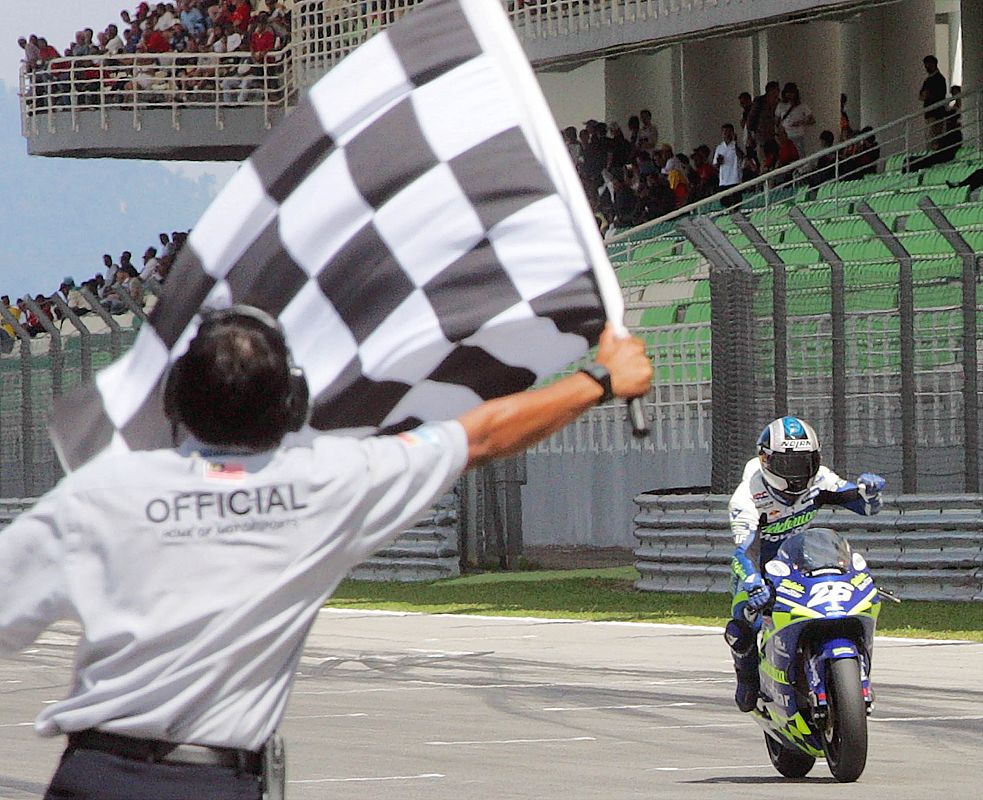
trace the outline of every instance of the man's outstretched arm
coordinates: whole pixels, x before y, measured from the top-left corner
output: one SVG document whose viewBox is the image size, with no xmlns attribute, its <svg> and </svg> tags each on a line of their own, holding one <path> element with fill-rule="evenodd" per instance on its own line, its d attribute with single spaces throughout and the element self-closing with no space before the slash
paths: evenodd
<svg viewBox="0 0 983 800">
<path fill-rule="evenodd" d="M 603 391 L 599 383 L 587 375 L 578 372 L 541 389 L 517 393 L 489 401 L 462 415 L 459 419 L 467 434 L 469 446 L 467 467 L 471 468 L 497 458 L 517 453 L 564 427 L 601 400 Z M 650 388 L 653 371 L 642 341 L 635 337 L 617 339 L 609 325 L 602 334 L 595 361 L 609 370 L 613 395 L 626 399 L 643 396 Z"/>
</svg>

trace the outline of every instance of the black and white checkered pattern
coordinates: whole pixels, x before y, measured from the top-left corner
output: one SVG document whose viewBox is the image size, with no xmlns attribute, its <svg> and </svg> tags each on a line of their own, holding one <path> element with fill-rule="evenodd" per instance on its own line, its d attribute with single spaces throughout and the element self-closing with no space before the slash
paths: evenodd
<svg viewBox="0 0 983 800">
<path fill-rule="evenodd" d="M 285 327 L 295 362 L 306 370 L 312 393 L 312 428 L 361 432 L 404 429 L 425 420 L 453 418 L 483 400 L 526 388 L 581 356 L 596 339 L 606 317 L 621 321 L 620 293 L 573 169 L 530 69 L 496 0 L 430 0 L 362 46 L 313 87 L 308 97 L 238 171 L 199 221 L 179 256 L 154 313 L 127 354 L 57 409 L 51 431 L 65 468 L 75 468 L 110 445 L 141 449 L 170 445 L 170 431 L 162 416 L 162 382 L 169 364 L 183 352 L 197 329 L 199 309 L 246 302 L 273 312 Z"/>
</svg>

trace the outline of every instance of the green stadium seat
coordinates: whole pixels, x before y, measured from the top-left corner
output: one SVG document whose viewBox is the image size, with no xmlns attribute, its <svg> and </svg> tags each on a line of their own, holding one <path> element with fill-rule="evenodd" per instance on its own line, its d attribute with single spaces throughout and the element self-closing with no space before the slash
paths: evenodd
<svg viewBox="0 0 983 800">
<path fill-rule="evenodd" d="M 918 259 L 913 259 L 912 270 L 915 283 L 922 283 L 955 280 L 960 279 L 962 274 L 962 259 L 954 254 L 950 256 Z"/>
<path fill-rule="evenodd" d="M 797 207 L 810 219 L 815 221 L 849 215 L 853 212 L 852 203 L 843 201 L 838 199 L 829 199 L 827 200 L 819 200 L 800 203 Z"/>
<path fill-rule="evenodd" d="M 699 280 L 694 282 L 693 299 L 709 299 L 711 295 L 710 288 L 710 280 Z"/>
<path fill-rule="evenodd" d="M 795 270 L 786 275 L 786 286 L 788 290 L 817 289 L 828 289 L 830 285 L 830 267 L 823 265 Z"/>
<path fill-rule="evenodd" d="M 780 246 L 775 248 L 776 252 L 783 262 L 788 266 L 801 265 L 807 265 L 819 263 L 821 259 L 819 251 L 814 247 L 810 245 L 796 245 L 789 247 Z"/>
<path fill-rule="evenodd" d="M 678 304 L 672 303 L 673 304 L 652 307 L 644 309 L 641 316 L 639 326 L 645 328 L 676 324 L 678 321 Z"/>
<path fill-rule="evenodd" d="M 973 203 L 968 205 L 949 209 L 944 209 L 943 212 L 952 225 L 958 230 L 979 228 L 983 230 L 983 203 Z"/>
<path fill-rule="evenodd" d="M 946 181 L 958 182 L 964 178 L 970 171 L 965 163 L 955 162 L 948 163 L 928 168 L 920 172 L 920 184 L 925 187 L 930 186 L 938 186 L 945 187 Z"/>
<path fill-rule="evenodd" d="M 872 262 L 849 262 L 844 264 L 844 282 L 847 288 L 871 288 L 877 286 L 896 286 L 898 282 L 899 266 L 897 262 L 893 260 Z"/>
<path fill-rule="evenodd" d="M 817 230 L 826 241 L 832 243 L 852 239 L 872 236 L 872 231 L 868 223 L 862 218 L 840 220 L 817 224 Z"/>
<path fill-rule="evenodd" d="M 914 306 L 919 309 L 932 308 L 941 308 L 962 305 L 962 287 L 958 284 L 944 284 L 946 285 L 914 286 Z"/>
<path fill-rule="evenodd" d="M 899 240 L 904 248 L 911 256 L 930 255 L 948 255 L 954 252 L 952 248 L 941 233 L 927 231 L 899 235 Z"/>
<path fill-rule="evenodd" d="M 808 237 L 798 226 L 794 225 L 784 231 L 781 241 L 782 244 L 805 244 L 809 242 Z"/>
<path fill-rule="evenodd" d="M 868 240 L 860 241 L 850 241 L 833 245 L 834 250 L 844 262 L 862 261 L 867 262 L 884 262 L 892 259 L 891 251 L 878 239 L 873 237 Z"/>
<path fill-rule="evenodd" d="M 711 319 L 711 304 L 708 302 L 693 302 L 685 307 L 683 318 L 683 322 L 690 323 L 709 322 Z"/>
<path fill-rule="evenodd" d="M 830 295 L 828 291 L 818 290 L 805 290 L 803 291 L 789 291 L 787 299 L 787 312 L 789 316 L 795 317 L 821 315 L 831 313 Z"/>
<path fill-rule="evenodd" d="M 871 288 L 847 290 L 845 294 L 845 311 L 850 312 L 890 310 L 898 308 L 898 292 L 897 287 L 882 287 L 878 288 Z"/>
<path fill-rule="evenodd" d="M 920 199 L 925 194 L 938 206 L 944 208 L 951 206 L 955 206 L 966 202 L 968 191 L 968 187 L 944 188 L 932 188 L 923 194 L 918 195 Z"/>
</svg>

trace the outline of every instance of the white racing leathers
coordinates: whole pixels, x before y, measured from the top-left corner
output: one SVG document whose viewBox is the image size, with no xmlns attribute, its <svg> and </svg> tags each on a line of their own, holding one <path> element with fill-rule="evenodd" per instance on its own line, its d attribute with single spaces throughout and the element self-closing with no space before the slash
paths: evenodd
<svg viewBox="0 0 983 800">
<path fill-rule="evenodd" d="M 766 482 L 760 468 L 760 461 L 756 457 L 746 464 L 742 481 L 733 494 L 729 503 L 729 516 L 736 549 L 732 560 L 733 586 L 735 593 L 745 577 L 762 570 L 765 564 L 774 557 L 785 538 L 808 527 L 822 505 L 836 505 L 845 507 L 859 514 L 866 515 L 877 513 L 881 504 L 876 496 L 867 496 L 865 491 L 853 483 L 845 480 L 824 466 L 820 466 L 807 491 L 797 495 L 789 495 L 777 491 Z"/>
</svg>

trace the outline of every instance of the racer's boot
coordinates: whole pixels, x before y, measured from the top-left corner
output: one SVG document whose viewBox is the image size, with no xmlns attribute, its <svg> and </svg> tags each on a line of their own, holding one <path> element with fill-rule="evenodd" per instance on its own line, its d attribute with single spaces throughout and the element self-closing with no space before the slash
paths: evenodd
<svg viewBox="0 0 983 800">
<path fill-rule="evenodd" d="M 737 686 L 734 700 L 740 711 L 749 713 L 756 707 L 760 689 L 758 669 L 759 657 L 756 632 L 745 621 L 732 619 L 725 628 L 724 637 L 731 649 L 737 677 Z"/>
</svg>

